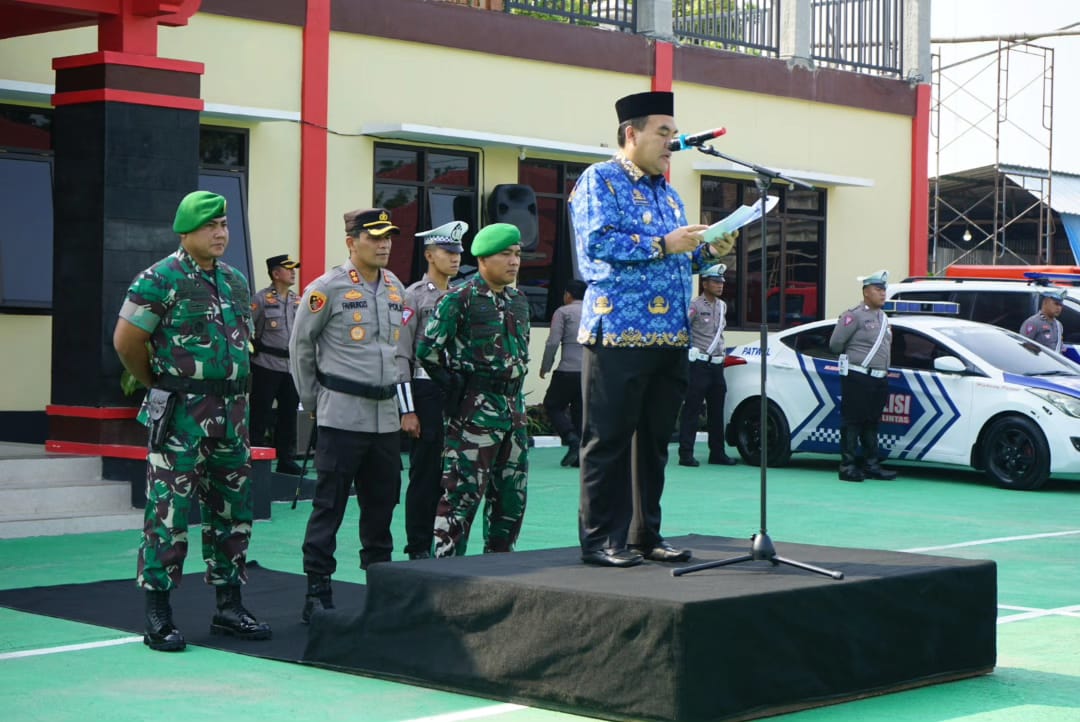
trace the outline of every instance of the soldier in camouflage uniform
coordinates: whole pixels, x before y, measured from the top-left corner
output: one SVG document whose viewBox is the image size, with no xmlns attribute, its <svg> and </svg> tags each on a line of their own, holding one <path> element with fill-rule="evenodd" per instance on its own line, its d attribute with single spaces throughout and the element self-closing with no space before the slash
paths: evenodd
<svg viewBox="0 0 1080 722">
<path fill-rule="evenodd" d="M 475 237 L 471 249 L 479 264 L 479 274 L 466 284 L 450 292 L 440 301 L 417 347 L 416 356 L 432 379 L 443 387 L 449 399 L 442 481 L 444 492 L 436 510 L 434 556 L 464 556 L 472 523 L 482 499 L 486 499 L 484 526 L 484 553 L 512 551 L 521 528 L 526 502 L 527 472 L 527 433 L 522 381 L 528 367 L 529 309 L 526 297 L 512 286 L 520 266 L 520 231 L 512 224 L 498 223 L 483 228 Z"/>
<path fill-rule="evenodd" d="M 391 560 L 393 544 L 390 526 L 400 490 L 400 412 L 414 411 L 407 387 L 403 387 L 395 358 L 404 312 L 403 285 L 386 267 L 390 258 L 392 236 L 400 232 L 384 208 L 351 211 L 344 215 L 348 259 L 313 281 L 304 291 L 290 341 L 290 368 L 304 408 L 315 412 L 317 427 L 315 462 L 318 475 L 302 549 L 308 586 L 301 618 L 306 623 L 316 611 L 334 608 L 330 580 L 336 569 L 336 538 L 353 488 L 359 508 L 360 568 Z"/>
<path fill-rule="evenodd" d="M 240 590 L 246 580 L 245 563 L 254 512 L 249 481 L 250 451 L 247 430 L 250 318 L 250 297 L 245 277 L 220 260 L 229 241 L 224 197 L 199 190 L 186 196 L 178 206 L 173 228 L 180 236 L 180 249 L 137 275 L 128 292 L 114 334 L 114 345 L 123 364 L 149 391 L 138 418 L 145 424 L 154 410 L 150 401 L 172 391 L 175 406 L 171 418 L 166 416 L 160 445 L 152 441 L 147 460 L 147 496 L 143 537 L 139 552 L 137 585 L 146 591 L 146 629 L 143 642 L 157 651 L 180 651 L 186 642 L 172 621 L 169 594 L 180 582 L 188 546 L 188 513 L 193 495 L 200 501 L 202 514 L 202 547 L 207 583 L 216 587 L 218 613 L 213 618 L 210 632 L 248 639 L 270 639 L 270 627 L 257 621 L 242 605 Z"/>
<path fill-rule="evenodd" d="M 457 275 L 463 248 L 461 243 L 469 225 L 463 221 L 452 221 L 418 235 L 424 242 L 428 269 L 423 278 L 406 289 L 402 331 L 398 346 L 397 361 L 403 379 L 410 379 L 415 412 L 402 415 L 402 428 L 411 438 L 409 481 L 405 499 L 406 552 L 410 559 L 430 558 L 433 535 L 433 522 L 441 494 L 441 460 L 443 448 L 445 398 L 439 386 L 432 381 L 415 357 L 416 346 L 437 304 L 448 292 L 450 279 Z"/>
</svg>

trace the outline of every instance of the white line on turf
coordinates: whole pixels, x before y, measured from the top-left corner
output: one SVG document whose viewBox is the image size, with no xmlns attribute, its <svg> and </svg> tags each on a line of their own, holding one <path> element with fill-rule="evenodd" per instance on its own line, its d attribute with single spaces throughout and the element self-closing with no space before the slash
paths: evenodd
<svg viewBox="0 0 1080 722">
<path fill-rule="evenodd" d="M 904 549 L 899 551 L 909 553 L 916 553 L 941 550 L 984 545 L 1006 542 L 1021 541 L 1057 537 L 1080 534 L 1080 530 L 1069 530 L 1071 531 L 1052 532 L 1037 534 L 994 538 L 936 546 Z"/>
<path fill-rule="evenodd" d="M 496 716 L 527 709 L 525 706 L 513 704 L 501 704 L 492 706 L 433 716 L 413 719 L 405 722 L 460 722 Z"/>
<path fill-rule="evenodd" d="M 999 605 L 999 609 L 1026 610 L 1020 613 L 999 617 L 997 621 L 998 625 L 1019 621 L 1050 616 L 1063 616 L 1080 618 L 1080 605 L 1075 605 L 1050 609 L 1035 609 L 1024 607 L 1016 607 L 1003 605 Z"/>
<path fill-rule="evenodd" d="M 0 653 L 0 660 L 4 660 L 61 653 L 122 645 L 143 641 L 142 636 L 133 636 L 95 642 L 35 649 L 4 653 Z"/>
</svg>

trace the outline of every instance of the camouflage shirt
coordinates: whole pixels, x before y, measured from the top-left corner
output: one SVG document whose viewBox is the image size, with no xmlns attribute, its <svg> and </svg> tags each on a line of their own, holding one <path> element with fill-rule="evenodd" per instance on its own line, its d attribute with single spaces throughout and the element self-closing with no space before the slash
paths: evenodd
<svg viewBox="0 0 1080 722">
<path fill-rule="evenodd" d="M 247 379 L 249 372 L 249 342 L 252 332 L 249 285 L 243 275 L 222 261 L 217 262 L 213 271 L 203 271 L 182 247 L 141 273 L 132 282 L 119 316 L 151 335 L 151 371 L 155 378 L 167 374 L 198 379 L 223 380 Z M 183 400 L 177 404 L 172 423 L 174 427 L 198 436 L 231 438 L 246 435 L 247 397 L 245 393 L 223 397 L 201 394 L 183 394 Z M 143 424 L 148 421 L 145 401 L 138 418 Z"/>
<path fill-rule="evenodd" d="M 523 294 L 512 286 L 495 293 L 478 273 L 470 282 L 449 292 L 439 303 L 427 324 L 417 346 L 415 359 L 441 365 L 470 377 L 476 376 L 505 381 L 520 379 L 527 373 L 530 328 L 528 303 Z M 524 396 L 519 390 L 512 399 L 504 394 L 467 389 L 464 408 L 475 408 L 474 414 L 485 417 L 484 426 L 495 429 L 509 429 L 523 426 L 525 422 Z"/>
</svg>

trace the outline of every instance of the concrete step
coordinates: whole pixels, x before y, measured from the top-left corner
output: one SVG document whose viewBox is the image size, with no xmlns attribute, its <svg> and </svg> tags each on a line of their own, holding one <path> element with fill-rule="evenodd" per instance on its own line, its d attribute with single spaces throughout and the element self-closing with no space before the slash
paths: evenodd
<svg viewBox="0 0 1080 722">
<path fill-rule="evenodd" d="M 139 510 L 131 510 L 127 512 L 85 515 L 76 517 L 59 517 L 49 514 L 32 515 L 13 518 L 6 514 L 0 516 L 0 539 L 9 539 L 42 536 L 53 536 L 111 531 L 130 531 L 135 532 L 143 528 L 143 512 Z"/>
<path fill-rule="evenodd" d="M 18 518 L 44 514 L 55 516 L 74 516 L 128 512 L 131 508 L 131 486 L 128 482 L 97 479 L 75 480 L 51 480 L 32 477 L 22 481 L 11 481 L 0 484 L 0 514 L 10 518 Z"/>
<path fill-rule="evenodd" d="M 56 454 L 43 454 L 35 456 L 0 458 L 0 488 L 12 484 L 19 485 L 30 481 L 39 482 L 96 479 L 101 479 L 102 471 L 102 461 L 100 457 Z"/>
</svg>

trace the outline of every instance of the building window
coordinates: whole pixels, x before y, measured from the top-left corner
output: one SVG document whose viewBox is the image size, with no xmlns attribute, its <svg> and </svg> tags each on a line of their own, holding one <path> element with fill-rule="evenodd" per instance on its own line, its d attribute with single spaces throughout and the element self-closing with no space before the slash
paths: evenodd
<svg viewBox="0 0 1080 722">
<path fill-rule="evenodd" d="M 776 208 L 768 217 L 768 232 L 764 273 L 761 262 L 760 221 L 743 227 L 732 253 L 722 260 L 728 267 L 723 298 L 728 306 L 728 328 L 735 330 L 755 330 L 761 325 L 761 288 L 764 281 L 766 290 L 766 321 L 771 328 L 782 329 L 823 318 L 826 199 L 826 191 L 793 189 L 783 186 L 773 186 L 768 193 L 781 198 Z M 753 204 L 759 196 L 753 181 L 704 176 L 701 180 L 702 223 L 715 223 L 741 205 Z"/>
<path fill-rule="evenodd" d="M 0 310 L 22 313 L 49 313 L 52 308 L 53 227 L 53 158 L 51 138 L 52 109 L 0 104 L 0 186 L 6 190 L 0 196 L 0 217 L 7 219 L 5 232 L 0 235 Z M 204 127 L 200 130 L 200 187 L 226 196 L 230 223 L 230 244 L 223 259 L 240 270 L 252 281 L 252 263 L 247 218 L 247 131 L 243 129 Z"/>
<path fill-rule="evenodd" d="M 389 269 L 407 284 L 418 280 L 425 270 L 422 240 L 415 237 L 416 233 L 456 220 L 462 220 L 469 224 L 469 231 L 466 235 L 462 257 L 462 274 L 475 271 L 476 263 L 470 252 L 471 241 L 477 230 L 477 154 L 379 143 L 375 148 L 374 206 L 389 209 L 393 221 L 402 231 L 392 251 Z"/>
<path fill-rule="evenodd" d="M 563 292 L 567 281 L 581 274 L 575 273 L 574 243 L 569 218 L 567 200 L 579 176 L 587 168 L 586 164 L 544 160 L 526 159 L 519 163 L 519 184 L 530 186 L 536 195 L 539 233 L 537 247 L 523 254 L 517 287 L 528 295 L 531 309 L 531 319 L 535 322 L 549 322 L 554 311 L 562 304 Z"/>
</svg>

